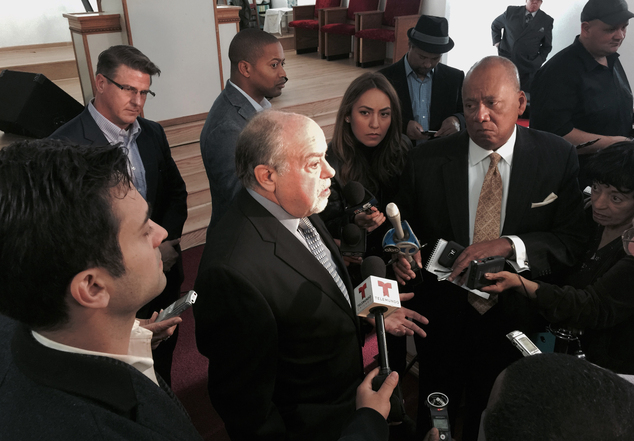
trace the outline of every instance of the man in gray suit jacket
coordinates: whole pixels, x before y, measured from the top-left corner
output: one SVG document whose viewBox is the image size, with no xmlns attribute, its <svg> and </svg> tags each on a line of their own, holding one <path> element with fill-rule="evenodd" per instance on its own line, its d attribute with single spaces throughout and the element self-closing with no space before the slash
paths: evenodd
<svg viewBox="0 0 634 441">
<path fill-rule="evenodd" d="M 215 101 L 208 115 L 201 134 L 200 143 L 202 158 L 209 181 L 213 208 L 209 228 L 213 227 L 226 211 L 241 187 L 235 171 L 235 149 L 238 136 L 250 118 L 258 112 L 271 106 L 267 99 L 281 95 L 283 87 L 288 80 L 283 66 L 285 61 L 283 49 L 278 40 L 270 34 L 256 29 L 245 29 L 234 37 L 229 48 L 229 56 L 231 63 L 231 75 L 224 89 Z"/>
<path fill-rule="evenodd" d="M 552 48 L 552 38 L 553 18 L 546 14 L 540 8 L 543 0 L 526 0 L 526 6 L 509 6 L 506 11 L 495 19 L 491 25 L 493 45 L 497 47 L 499 55 L 512 60 L 518 69 L 520 76 L 520 86 L 522 91 L 529 93 L 532 80 L 537 71 L 545 61 Z"/>
</svg>

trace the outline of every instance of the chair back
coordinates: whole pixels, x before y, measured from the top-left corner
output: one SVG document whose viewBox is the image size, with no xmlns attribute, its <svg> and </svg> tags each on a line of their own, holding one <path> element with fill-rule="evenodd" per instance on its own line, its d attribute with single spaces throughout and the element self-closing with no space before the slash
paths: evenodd
<svg viewBox="0 0 634 441">
<path fill-rule="evenodd" d="M 419 11 L 421 0 L 386 0 L 385 10 L 383 16 L 383 24 L 386 26 L 395 27 L 395 17 L 399 16 L 416 15 L 420 12 Z"/>
<path fill-rule="evenodd" d="M 318 17 L 318 10 L 321 9 L 335 7 L 339 7 L 341 2 L 341 0 L 316 0 L 314 12 L 314 17 Z"/>
<path fill-rule="evenodd" d="M 347 19 L 351 21 L 355 21 L 355 12 L 374 11 L 378 10 L 378 0 L 350 0 L 349 2 L 347 14 Z"/>
</svg>

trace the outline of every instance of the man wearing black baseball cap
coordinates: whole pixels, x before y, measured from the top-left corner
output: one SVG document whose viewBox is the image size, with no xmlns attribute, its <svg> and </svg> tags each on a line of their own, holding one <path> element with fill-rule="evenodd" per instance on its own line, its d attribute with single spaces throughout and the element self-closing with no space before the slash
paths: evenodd
<svg viewBox="0 0 634 441">
<path fill-rule="evenodd" d="M 440 63 L 441 55 L 453 49 L 454 43 L 448 34 L 448 21 L 443 17 L 422 15 L 414 28 L 408 29 L 409 51 L 401 60 L 379 71 L 391 82 L 398 94 L 403 114 L 403 132 L 416 143 L 433 137 L 428 131 L 436 131 L 435 136 L 440 137 L 455 133 L 465 127 L 462 104 L 461 92 L 464 75 L 462 71 Z"/>
<path fill-rule="evenodd" d="M 573 144 L 578 145 L 598 140 L 589 146 L 578 149 L 581 169 L 580 182 L 583 188 L 587 183 L 584 179 L 584 166 L 587 155 L 617 142 L 626 140 L 631 134 L 634 114 L 632 92 L 617 51 L 625 38 L 629 19 L 634 17 L 625 0 L 589 0 L 581 12 L 581 32 L 572 44 L 551 58 L 537 73 L 531 89 L 531 115 L 530 124 L 532 128 L 548 131 L 562 136 Z"/>
</svg>

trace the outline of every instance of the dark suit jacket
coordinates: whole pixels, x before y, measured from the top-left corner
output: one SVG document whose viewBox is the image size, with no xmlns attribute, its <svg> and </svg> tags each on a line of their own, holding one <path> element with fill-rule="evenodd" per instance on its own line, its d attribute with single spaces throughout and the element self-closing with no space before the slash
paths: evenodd
<svg viewBox="0 0 634 441">
<path fill-rule="evenodd" d="M 212 199 L 212 216 L 210 221 L 209 228 L 213 228 L 226 212 L 242 186 L 236 174 L 235 165 L 235 150 L 239 134 L 246 125 L 249 119 L 257 113 L 253 106 L 244 95 L 228 82 L 225 87 L 215 101 L 208 115 L 200 137 L 200 146 L 203 161 L 209 182 Z"/>
<path fill-rule="evenodd" d="M 541 277 L 573 264 L 577 256 L 585 250 L 586 233 L 582 207 L 582 196 L 577 185 L 578 162 L 575 150 L 569 143 L 558 136 L 518 126 L 508 193 L 503 235 L 517 235 L 525 244 L 533 277 Z M 468 152 L 469 137 L 466 130 L 446 138 L 442 138 L 426 144 L 425 149 L 414 149 L 403 173 L 399 196 L 403 218 L 408 220 L 421 242 L 432 244 L 439 238 L 456 241 L 464 246 L 469 245 Z M 554 202 L 538 208 L 531 208 L 531 204 L 544 201 L 551 192 L 558 196 Z M 430 254 L 433 247 L 427 247 L 426 253 Z"/>
<path fill-rule="evenodd" d="M 491 26 L 493 44 L 500 42 L 498 49 L 499 55 L 512 60 L 517 67 L 521 77 L 526 74 L 531 77 L 545 61 L 552 48 L 552 38 L 553 18 L 548 15 L 540 9 L 530 23 L 525 27 L 526 6 L 509 6 L 506 11 L 495 19 Z M 529 91 L 530 80 L 526 86 L 522 80 L 522 90 Z M 502 36 L 502 29 L 505 30 Z"/>
<path fill-rule="evenodd" d="M 183 226 L 187 218 L 187 195 L 186 186 L 174 161 L 164 131 L 158 123 L 139 117 L 138 120 L 142 130 L 137 140 L 138 149 L 145 169 L 147 189 L 147 201 L 152 208 L 152 220 L 167 230 L 169 240 L 181 237 Z M 54 132 L 50 138 L 65 139 L 81 145 L 96 146 L 108 145 L 107 140 L 86 108 L 82 113 Z"/>
<path fill-rule="evenodd" d="M 432 81 L 432 94 L 430 108 L 430 130 L 438 130 L 444 120 L 450 116 L 456 116 L 460 121 L 461 128 L 465 128 L 462 99 L 462 86 L 465 74 L 459 70 L 440 63 L 435 68 Z M 408 122 L 414 119 L 413 110 L 405 69 L 405 55 L 400 61 L 378 71 L 387 78 L 394 87 L 399 97 L 402 113 L 403 124 L 402 133 L 406 134 Z"/>
<path fill-rule="evenodd" d="M 213 405 L 224 421 L 232 440 L 337 440 L 345 423 L 354 411 L 356 389 L 363 375 L 361 348 L 362 337 L 357 318 L 330 275 L 305 246 L 243 188 L 221 222 L 209 230 L 195 285 L 199 297 L 194 309 L 198 350 L 210 359 L 209 376 L 209 392 Z M 313 215 L 310 219 L 331 252 L 349 292 L 353 292 L 345 267 L 336 247 L 319 216 Z"/>
<path fill-rule="evenodd" d="M 22 325 L 17 325 L 13 339 L 8 369 L 0 371 L 0 423 L 2 439 L 27 441 L 44 439 L 51 440 L 145 440 L 149 441 L 202 440 L 190 420 L 186 412 L 171 390 L 159 379 L 160 387 L 127 363 L 107 357 L 68 353 L 47 348 L 34 339 L 29 329 Z"/>
</svg>

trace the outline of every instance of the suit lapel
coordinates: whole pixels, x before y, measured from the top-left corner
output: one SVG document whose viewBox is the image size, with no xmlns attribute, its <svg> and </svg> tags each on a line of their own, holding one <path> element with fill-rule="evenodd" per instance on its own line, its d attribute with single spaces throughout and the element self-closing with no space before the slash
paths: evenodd
<svg viewBox="0 0 634 441">
<path fill-rule="evenodd" d="M 84 140 L 86 140 L 85 145 L 94 146 L 92 145 L 99 146 L 107 145 L 109 144 L 102 132 L 90 113 L 87 107 L 82 113 L 80 119 L 82 127 Z"/>
<path fill-rule="evenodd" d="M 469 210 L 468 165 L 468 134 L 464 130 L 459 136 L 457 146 L 453 152 L 448 155 L 448 160 L 442 167 L 442 174 L 444 183 L 446 190 L 446 198 L 448 207 L 450 223 L 454 234 L 454 240 L 463 245 L 469 244 Z"/>
<path fill-rule="evenodd" d="M 356 322 L 356 316 L 330 274 L 319 262 L 311 252 L 272 215 L 256 201 L 243 189 L 238 196 L 243 211 L 258 231 L 264 241 L 275 243 L 275 255 L 287 265 L 300 274 L 332 300 L 348 314 Z M 350 280 L 337 248 L 320 220 L 314 216 L 310 218 L 325 245 L 329 248 L 338 267 L 343 268 L 342 278 L 348 289 L 352 302 L 354 297 L 350 284 Z"/>
<path fill-rule="evenodd" d="M 141 126 L 141 132 L 136 141 L 139 152 L 145 171 L 145 177 L 147 193 L 147 199 L 148 203 L 153 204 L 155 203 L 158 184 L 158 173 L 159 167 L 157 154 L 157 146 L 153 145 L 151 135 L 149 132 L 151 129 L 139 119 L 139 122 Z"/>
<path fill-rule="evenodd" d="M 257 113 L 254 107 L 244 95 L 232 85 L 228 81 L 225 88 L 227 98 L 232 105 L 237 108 L 237 113 L 241 116 L 246 120 L 248 120 Z"/>
<path fill-rule="evenodd" d="M 530 200 L 531 192 L 527 190 L 527 183 L 534 182 L 535 171 L 538 167 L 538 157 L 534 152 L 534 148 L 527 140 L 528 129 L 519 126 L 513 154 L 513 160 L 509 185 L 507 200 L 505 220 L 503 228 L 503 234 L 510 234 L 509 232 L 518 231 L 520 224 L 531 204 Z"/>
</svg>

